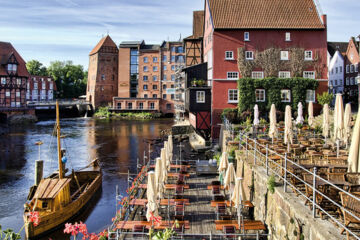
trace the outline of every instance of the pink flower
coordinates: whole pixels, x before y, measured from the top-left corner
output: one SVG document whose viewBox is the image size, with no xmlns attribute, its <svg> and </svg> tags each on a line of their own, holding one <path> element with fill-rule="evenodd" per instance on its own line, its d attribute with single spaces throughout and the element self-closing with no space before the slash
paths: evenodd
<svg viewBox="0 0 360 240">
<path fill-rule="evenodd" d="M 33 212 L 29 212 L 28 218 L 29 216 L 29 222 L 32 222 L 34 226 L 38 226 L 40 221 L 39 214 L 39 212 L 35 211 Z"/>
<path fill-rule="evenodd" d="M 158 217 L 154 216 L 153 212 L 150 212 L 151 217 L 150 215 L 150 221 L 152 221 L 156 224 L 154 225 L 160 225 L 161 224 L 161 220 L 162 220 L 161 216 L 156 216 Z"/>
<path fill-rule="evenodd" d="M 87 235 L 88 233 L 87 227 L 86 224 L 85 224 L 80 221 L 80 222 L 78 225 L 77 223 L 75 224 L 77 227 L 80 233 L 84 234 L 82 235 Z"/>
<path fill-rule="evenodd" d="M 65 226 L 64 233 L 70 234 L 74 236 L 78 234 L 78 230 L 76 226 L 77 225 L 73 225 L 70 223 L 66 223 Z"/>
</svg>

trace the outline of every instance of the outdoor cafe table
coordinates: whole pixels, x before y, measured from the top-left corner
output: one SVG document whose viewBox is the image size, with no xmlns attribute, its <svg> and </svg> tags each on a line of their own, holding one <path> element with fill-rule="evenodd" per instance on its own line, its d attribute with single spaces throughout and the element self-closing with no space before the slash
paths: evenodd
<svg viewBox="0 0 360 240">
<path fill-rule="evenodd" d="M 181 186 L 185 189 L 189 189 L 189 185 L 179 184 L 181 185 L 177 184 L 165 184 L 165 189 L 177 189 L 175 188 Z M 147 188 L 147 184 L 139 184 L 139 188 Z"/>
<path fill-rule="evenodd" d="M 121 221 L 117 224 L 116 228 L 119 229 L 128 230 L 132 230 L 134 226 L 138 225 L 143 226 L 148 229 L 150 229 L 152 223 L 147 221 Z M 161 224 L 159 225 L 154 224 L 154 229 L 162 230 L 167 228 L 171 228 L 174 223 L 174 221 L 170 221 L 170 223 L 169 225 L 169 221 L 161 221 Z M 184 225 L 185 230 L 186 229 L 189 229 L 190 227 L 189 221 L 187 220 L 185 221 L 178 221 L 179 225 Z"/>
<path fill-rule="evenodd" d="M 234 205 L 233 201 L 232 203 L 228 200 L 224 200 L 226 201 L 211 201 L 211 207 L 215 207 L 219 204 L 226 204 L 227 207 L 234 206 Z M 243 206 L 251 208 L 255 206 L 249 201 L 242 201 L 242 204 Z"/>
<path fill-rule="evenodd" d="M 244 220 L 244 224 L 240 227 L 243 229 L 246 230 L 266 230 L 266 228 L 264 224 L 260 221 L 248 220 Z M 228 226 L 232 226 L 239 230 L 239 227 L 238 220 L 215 220 L 216 230 L 223 230 L 223 227 Z"/>
<path fill-rule="evenodd" d="M 171 206 L 176 205 L 177 202 L 181 202 L 185 204 L 183 205 L 190 205 L 189 200 L 190 199 L 161 199 L 160 201 L 160 205 L 164 206 L 168 205 L 169 202 Z M 145 206 L 147 204 L 148 200 L 146 199 L 134 199 L 130 201 L 129 205 Z"/>
</svg>

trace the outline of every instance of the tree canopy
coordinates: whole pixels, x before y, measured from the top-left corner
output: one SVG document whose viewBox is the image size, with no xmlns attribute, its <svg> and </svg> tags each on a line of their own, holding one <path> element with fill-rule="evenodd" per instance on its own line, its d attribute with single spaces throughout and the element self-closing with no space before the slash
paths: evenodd
<svg viewBox="0 0 360 240">
<path fill-rule="evenodd" d="M 53 78 L 57 86 L 57 92 L 58 98 L 76 98 L 86 93 L 87 77 L 88 72 L 84 70 L 82 65 L 74 65 L 72 61 L 57 61 L 51 62 L 47 69 L 43 64 L 36 60 L 32 60 L 27 63 L 28 70 L 31 75 L 50 76 Z"/>
</svg>

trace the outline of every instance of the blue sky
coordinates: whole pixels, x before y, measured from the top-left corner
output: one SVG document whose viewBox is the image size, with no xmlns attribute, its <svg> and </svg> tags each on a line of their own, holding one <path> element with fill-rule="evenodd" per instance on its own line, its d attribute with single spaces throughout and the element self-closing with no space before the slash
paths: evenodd
<svg viewBox="0 0 360 240">
<path fill-rule="evenodd" d="M 36 59 L 48 65 L 50 61 L 59 60 L 72 60 L 77 64 L 88 65 L 88 54 L 100 39 L 109 32 L 116 44 L 126 40 L 140 40 L 145 39 L 147 43 L 159 43 L 163 40 L 178 40 L 180 36 L 185 37 L 192 34 L 192 10 L 202 10 L 204 4 L 202 0 L 101 0 L 0 0 L 1 9 L 0 20 L 0 41 L 8 41 L 12 43 L 26 61 Z M 360 0 L 319 0 L 323 12 L 328 15 L 328 41 L 348 41 L 350 36 L 360 35 L 359 23 L 360 19 Z"/>
</svg>

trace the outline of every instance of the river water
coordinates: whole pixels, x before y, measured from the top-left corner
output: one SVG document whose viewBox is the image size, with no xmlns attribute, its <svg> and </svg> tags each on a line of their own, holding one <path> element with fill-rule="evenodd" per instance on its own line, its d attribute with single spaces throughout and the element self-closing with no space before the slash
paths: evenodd
<svg viewBox="0 0 360 240">
<path fill-rule="evenodd" d="M 115 214 L 115 189 L 118 184 L 120 192 L 124 195 L 127 187 L 127 176 L 119 173 L 127 173 L 128 169 L 132 172 L 136 172 L 137 157 L 142 161 L 144 151 L 148 152 L 148 144 L 143 140 L 159 138 L 161 130 L 170 128 L 174 120 L 169 119 L 139 121 L 117 120 L 103 120 L 88 118 L 78 118 L 76 119 L 61 119 L 61 134 L 65 136 L 62 142 L 62 148 L 66 148 L 68 158 L 67 167 L 76 169 L 84 166 L 96 157 L 100 159 L 103 175 L 102 191 L 92 204 L 93 207 L 80 216 L 77 221 L 83 220 L 87 225 L 89 232 L 99 232 L 108 226 Z M 3 228 L 11 228 L 17 231 L 23 226 L 22 213 L 29 189 L 33 185 L 35 161 L 38 157 L 39 152 L 35 142 L 40 140 L 44 142 L 39 153 L 44 162 L 44 177 L 55 170 L 57 165 L 56 139 L 52 134 L 54 127 L 54 121 L 42 121 L 33 125 L 18 127 L 12 127 L 9 134 L 0 135 L 0 224 Z M 62 234 L 61 228 L 43 239 L 69 239 L 69 237 Z"/>
</svg>

